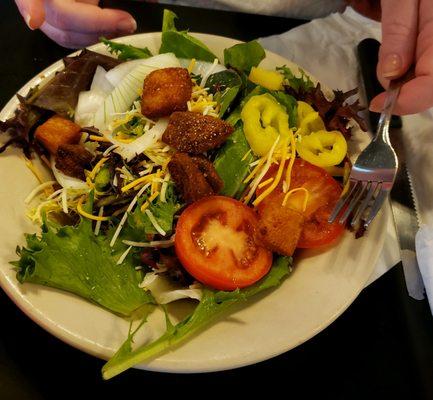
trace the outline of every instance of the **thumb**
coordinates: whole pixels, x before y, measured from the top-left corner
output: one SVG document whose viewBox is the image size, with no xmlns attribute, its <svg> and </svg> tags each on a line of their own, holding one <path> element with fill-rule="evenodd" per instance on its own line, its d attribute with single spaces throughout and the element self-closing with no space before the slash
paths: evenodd
<svg viewBox="0 0 433 400">
<path fill-rule="evenodd" d="M 415 52 L 418 29 L 418 14 L 419 0 L 382 0 L 382 43 L 379 54 L 379 61 L 377 69 L 379 79 L 382 83 L 387 79 L 395 79 L 405 73 L 413 61 Z"/>
<path fill-rule="evenodd" d="M 33 30 L 39 28 L 43 23 L 45 19 L 44 0 L 15 0 L 16 3 L 21 14 L 29 28 Z"/>
</svg>

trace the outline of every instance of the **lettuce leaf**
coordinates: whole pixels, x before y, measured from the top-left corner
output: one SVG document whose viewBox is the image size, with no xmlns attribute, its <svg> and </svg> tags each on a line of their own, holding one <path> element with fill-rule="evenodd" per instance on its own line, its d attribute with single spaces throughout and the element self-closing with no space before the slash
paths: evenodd
<svg viewBox="0 0 433 400">
<path fill-rule="evenodd" d="M 114 313 L 124 316 L 129 316 L 142 305 L 154 302 L 152 296 L 139 287 L 143 277 L 141 273 L 133 268 L 139 263 L 135 259 L 136 255 L 131 251 L 121 265 L 116 264 L 126 246 L 117 246 L 115 251 L 109 245 L 109 238 L 104 235 L 95 236 L 92 229 L 92 222 L 83 218 L 77 227 L 67 226 L 60 227 L 48 222 L 44 224 L 41 236 L 34 235 L 26 235 L 27 247 L 17 248 L 17 253 L 21 258 L 17 261 L 12 263 L 17 269 L 17 278 L 21 283 L 28 282 L 53 287 L 73 293 L 99 305 Z M 88 203 L 87 208 L 91 209 Z"/>
<path fill-rule="evenodd" d="M 262 46 L 255 40 L 249 42 L 237 44 L 231 47 L 224 50 L 224 63 L 226 67 L 230 67 L 235 69 L 241 72 L 248 74 L 253 66 L 257 66 L 265 57 L 265 52 Z"/>
<path fill-rule="evenodd" d="M 176 197 L 174 194 L 174 189 L 172 183 L 167 187 L 166 202 L 164 203 L 160 201 L 158 196 L 158 200 L 151 203 L 148 208 L 153 215 L 160 226 L 167 234 L 167 238 L 173 232 L 173 221 L 175 213 L 179 210 L 181 206 L 178 202 Z M 126 223 L 121 235 L 123 239 L 135 241 L 143 241 L 146 237 L 147 234 L 156 234 L 158 233 L 154 226 L 149 219 L 146 213 L 142 212 L 140 207 L 146 199 L 144 198 L 139 201 L 137 206 L 133 212 L 129 215 Z"/>
<path fill-rule="evenodd" d="M 273 287 L 278 286 L 281 282 L 291 271 L 292 257 L 280 257 L 275 260 L 271 270 L 264 278 L 257 283 L 247 288 L 230 292 L 221 291 L 217 291 L 209 289 L 204 290 L 202 299 L 192 314 L 174 326 L 166 316 L 167 327 L 166 331 L 158 340 L 132 351 L 132 344 L 134 336 L 137 330 L 129 334 L 127 339 L 113 357 L 102 367 L 102 374 L 104 379 L 109 379 L 132 367 L 137 364 L 148 360 L 164 352 L 169 349 L 173 349 L 213 322 L 224 313 L 231 309 L 234 305 L 243 303 L 255 295 Z"/>
<path fill-rule="evenodd" d="M 101 37 L 100 40 L 102 42 L 108 47 L 108 49 L 112 54 L 116 55 L 118 59 L 123 60 L 143 59 L 151 57 L 153 55 L 147 47 L 141 48 L 136 47 L 131 45 L 119 43 L 111 41 L 104 37 Z"/>
<path fill-rule="evenodd" d="M 163 21 L 161 43 L 159 54 L 172 52 L 179 58 L 194 59 L 212 62 L 217 58 L 204 43 L 188 34 L 187 31 L 178 31 L 175 26 L 174 22 L 177 17 L 176 14 L 169 10 L 165 9 L 163 15 Z"/>
<path fill-rule="evenodd" d="M 296 92 L 302 91 L 303 92 L 307 92 L 314 89 L 314 84 L 306 73 L 300 68 L 300 73 L 301 73 L 300 77 L 296 77 L 290 69 L 284 65 L 280 67 L 275 68 L 282 73 L 285 79 L 287 84 Z"/>
<path fill-rule="evenodd" d="M 234 132 L 230 136 L 218 152 L 214 162 L 214 164 L 216 171 L 222 180 L 224 185 L 220 193 L 223 195 L 236 198 L 240 198 L 247 185 L 248 184 L 242 183 L 250 171 L 250 167 L 249 164 L 254 161 L 254 156 L 251 154 L 250 147 L 245 137 L 242 126 L 242 123 L 238 123 Z"/>
<path fill-rule="evenodd" d="M 77 56 L 64 59 L 65 68 L 54 76 L 48 83 L 36 89 L 27 100 L 28 105 L 36 106 L 44 110 L 49 110 L 66 117 L 72 117 L 78 101 L 79 93 L 88 89 L 93 78 L 98 64 L 106 70 L 113 68 L 122 62 L 112 57 L 107 56 L 85 49 Z"/>
<path fill-rule="evenodd" d="M 206 87 L 210 88 L 209 92 L 213 94 L 215 99 L 220 105 L 220 109 L 219 116 L 223 117 L 226 112 L 232 104 L 241 89 L 242 85 L 242 81 L 239 75 L 233 70 L 224 70 L 210 75 L 206 82 Z"/>
</svg>

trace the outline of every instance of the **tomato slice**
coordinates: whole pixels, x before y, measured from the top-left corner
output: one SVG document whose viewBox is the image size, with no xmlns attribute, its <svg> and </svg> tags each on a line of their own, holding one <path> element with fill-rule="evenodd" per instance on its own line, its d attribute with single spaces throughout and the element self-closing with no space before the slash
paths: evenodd
<svg viewBox="0 0 433 400">
<path fill-rule="evenodd" d="M 344 231 L 344 226 L 337 221 L 332 224 L 328 224 L 328 219 L 336 203 L 340 197 L 342 189 L 339 183 L 329 174 L 323 169 L 313 165 L 304 160 L 297 158 L 294 163 L 291 176 L 290 190 L 302 187 L 308 190 L 308 199 L 305 210 L 303 210 L 304 202 L 306 194 L 304 190 L 295 192 L 289 196 L 286 206 L 290 207 L 304 214 L 305 221 L 297 247 L 302 248 L 313 248 L 323 246 L 331 243 L 341 236 Z M 264 182 L 276 175 L 278 164 L 273 164 L 262 180 Z M 282 179 L 275 191 L 282 193 Z M 257 190 L 256 194 L 259 195 L 266 189 L 266 186 Z"/>
<path fill-rule="evenodd" d="M 250 208 L 235 199 L 221 196 L 210 196 L 197 201 L 185 209 L 178 220 L 175 237 L 175 251 L 184 268 L 198 281 L 213 288 L 223 290 L 233 290 L 251 285 L 267 274 L 272 264 L 272 253 L 256 242 L 256 234 L 258 221 L 256 213 Z"/>
</svg>

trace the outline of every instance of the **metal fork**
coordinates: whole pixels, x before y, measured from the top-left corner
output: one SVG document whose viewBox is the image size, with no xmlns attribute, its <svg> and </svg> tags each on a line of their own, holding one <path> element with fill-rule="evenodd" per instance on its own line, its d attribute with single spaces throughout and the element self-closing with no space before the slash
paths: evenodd
<svg viewBox="0 0 433 400">
<path fill-rule="evenodd" d="M 391 81 L 386 93 L 385 103 L 379 120 L 376 135 L 370 143 L 358 157 L 352 168 L 349 179 L 350 183 L 349 190 L 341 198 L 337 203 L 332 213 L 329 218 L 329 222 L 333 223 L 342 211 L 339 221 L 342 225 L 351 216 L 351 226 L 356 227 L 363 218 L 364 212 L 370 204 L 372 202 L 370 211 L 363 224 L 365 229 L 368 227 L 377 214 L 391 190 L 395 179 L 398 167 L 398 160 L 395 152 L 390 143 L 389 134 L 389 129 L 390 121 L 395 104 L 399 94 L 403 79 Z"/>
</svg>

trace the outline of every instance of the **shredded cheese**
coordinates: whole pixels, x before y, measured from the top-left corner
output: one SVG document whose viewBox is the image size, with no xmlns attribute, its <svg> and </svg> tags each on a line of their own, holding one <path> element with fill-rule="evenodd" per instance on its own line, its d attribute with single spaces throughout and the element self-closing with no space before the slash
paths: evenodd
<svg viewBox="0 0 433 400">
<path fill-rule="evenodd" d="M 244 161 L 248 156 L 251 152 L 253 150 L 249 149 L 242 158 L 241 161 Z"/>
<path fill-rule="evenodd" d="M 149 207 L 151 202 L 159 195 L 159 192 L 154 192 L 146 201 L 141 207 L 141 211 L 143 212 Z"/>
<path fill-rule="evenodd" d="M 259 171 L 262 166 L 266 161 L 266 157 L 262 157 L 258 162 L 257 164 L 251 173 L 244 179 L 243 183 L 245 184 L 247 183 L 254 178 L 254 177 Z"/>
<path fill-rule="evenodd" d="M 140 183 L 144 183 L 148 181 L 152 181 L 152 179 L 157 175 L 155 174 L 151 174 L 139 178 L 124 186 L 121 189 L 122 192 L 125 192 L 134 187 L 140 184 Z"/>
<path fill-rule="evenodd" d="M 33 174 L 36 177 L 40 184 L 44 183 L 44 180 L 41 173 L 39 171 L 33 164 L 31 160 L 24 156 L 25 163 L 26 165 Z"/>
<path fill-rule="evenodd" d="M 49 200 L 53 199 L 62 193 L 63 189 L 58 189 L 60 190 L 57 190 L 50 195 L 48 196 L 47 200 Z"/>
<path fill-rule="evenodd" d="M 290 145 L 291 151 L 289 164 L 286 171 L 285 184 L 286 182 L 285 188 L 286 186 L 287 190 L 290 188 L 291 178 L 291 174 L 293 166 L 295 161 L 296 155 L 296 145 L 294 135 L 292 130 L 290 130 Z"/>
<path fill-rule="evenodd" d="M 120 256 L 117 262 L 117 266 L 118 265 L 122 264 L 125 259 L 129 253 L 132 248 L 132 246 L 129 246 L 127 250 Z"/>
<path fill-rule="evenodd" d="M 148 247 L 159 247 L 161 248 L 170 247 L 174 245 L 174 235 L 168 240 L 158 241 L 142 242 L 138 242 L 126 240 L 121 241 L 125 244 L 130 246 L 147 248 Z"/>
<path fill-rule="evenodd" d="M 150 184 L 151 183 L 148 184 L 143 186 L 137 194 L 132 200 L 125 212 L 110 242 L 110 247 L 113 247 L 125 223 L 128 215 L 135 205 L 138 199 L 144 192 Z"/>
<path fill-rule="evenodd" d="M 96 237 L 99 233 L 102 222 L 101 220 L 100 220 L 96 222 L 95 227 L 94 233 Z M 98 216 L 101 217 L 103 214 L 104 206 L 101 206 L 99 210 Z"/>
<path fill-rule="evenodd" d="M 67 189 L 65 188 L 63 188 L 61 197 L 62 203 L 62 209 L 65 214 L 68 214 L 67 194 Z"/>
<path fill-rule="evenodd" d="M 208 79 L 215 69 L 218 63 L 219 62 L 217 58 L 215 58 L 212 65 L 209 68 L 203 76 L 201 81 L 200 83 L 200 87 L 205 87 L 207 79 Z"/>
<path fill-rule="evenodd" d="M 283 207 L 286 206 L 288 199 L 293 193 L 301 191 L 305 192 L 304 200 L 303 205 L 303 213 L 306 209 L 309 197 L 309 192 L 306 188 L 302 187 L 301 187 L 290 190 L 291 191 L 287 192 L 283 200 L 282 205 Z"/>
<path fill-rule="evenodd" d="M 29 204 L 34 197 L 39 193 L 45 189 L 49 187 L 51 187 L 57 182 L 55 181 L 48 181 L 39 185 L 34 189 L 29 194 L 24 201 L 25 204 Z"/>
<path fill-rule="evenodd" d="M 90 135 L 89 138 L 90 140 L 102 142 L 106 142 L 111 143 L 111 141 L 107 138 L 103 136 L 94 135 Z"/>
<path fill-rule="evenodd" d="M 259 184 L 258 187 L 260 189 L 270 184 L 274 179 L 275 178 L 270 178 L 265 181 Z"/>
<path fill-rule="evenodd" d="M 103 153 L 103 157 L 105 157 L 113 150 L 119 146 L 117 144 L 113 144 L 113 145 L 107 148 Z"/>
<path fill-rule="evenodd" d="M 150 210 L 146 209 L 145 212 L 153 226 L 154 226 L 156 230 L 160 235 L 165 236 L 166 234 L 166 233 L 159 224 L 154 216 L 151 212 Z"/>
<path fill-rule="evenodd" d="M 161 186 L 160 201 L 164 203 L 166 203 L 166 194 L 168 186 L 168 182 L 170 178 L 170 173 L 166 173 L 165 178 L 164 176 L 163 182 Z"/>
<path fill-rule="evenodd" d="M 191 74 L 194 68 L 196 61 L 196 59 L 194 58 L 192 58 L 188 67 L 188 71 L 190 75 Z"/>
<path fill-rule="evenodd" d="M 77 204 L 77 212 L 81 215 L 89 219 L 97 221 L 106 221 L 110 219 L 109 217 L 105 216 L 95 216 L 89 213 L 88 213 L 82 209 L 82 204 L 84 200 L 85 196 L 81 196 Z"/>
<path fill-rule="evenodd" d="M 254 200 L 253 204 L 254 206 L 258 206 L 263 200 L 273 192 L 279 183 L 283 172 L 286 160 L 287 152 L 287 139 L 283 141 L 282 146 L 282 155 L 275 179 L 273 181 L 270 187 L 269 187 Z"/>
<path fill-rule="evenodd" d="M 244 204 L 248 204 L 255 192 L 259 184 L 269 169 L 272 163 L 272 157 L 280 138 L 280 136 L 279 135 L 276 139 L 269 152 L 266 159 L 266 162 L 262 170 L 256 178 L 251 182 L 250 186 L 250 190 L 247 195 L 244 199 Z"/>
<path fill-rule="evenodd" d="M 97 174 L 100 170 L 102 166 L 108 159 L 109 158 L 101 158 L 97 163 L 90 173 L 89 173 L 88 177 L 92 180 L 94 179 Z"/>
</svg>

